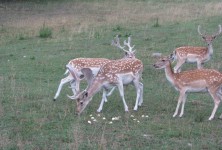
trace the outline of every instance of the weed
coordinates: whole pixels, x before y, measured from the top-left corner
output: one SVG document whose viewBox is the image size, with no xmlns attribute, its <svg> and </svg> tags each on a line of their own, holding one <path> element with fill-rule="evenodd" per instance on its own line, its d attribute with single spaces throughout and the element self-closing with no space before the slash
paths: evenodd
<svg viewBox="0 0 222 150">
<path fill-rule="evenodd" d="M 154 27 L 160 27 L 159 20 L 159 18 L 157 18 L 156 17 L 155 22 L 153 26 Z"/>
<path fill-rule="evenodd" d="M 52 36 L 52 28 L 45 25 L 45 22 L 41 28 L 40 27 L 39 33 L 39 37 L 42 38 L 51 38 Z"/>
</svg>

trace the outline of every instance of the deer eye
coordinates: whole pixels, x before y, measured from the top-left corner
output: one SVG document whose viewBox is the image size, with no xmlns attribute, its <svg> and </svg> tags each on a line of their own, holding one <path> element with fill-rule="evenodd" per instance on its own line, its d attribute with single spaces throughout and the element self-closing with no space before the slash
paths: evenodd
<svg viewBox="0 0 222 150">
<path fill-rule="evenodd" d="M 81 100 L 80 105 L 83 106 L 83 101 L 82 102 Z"/>
</svg>

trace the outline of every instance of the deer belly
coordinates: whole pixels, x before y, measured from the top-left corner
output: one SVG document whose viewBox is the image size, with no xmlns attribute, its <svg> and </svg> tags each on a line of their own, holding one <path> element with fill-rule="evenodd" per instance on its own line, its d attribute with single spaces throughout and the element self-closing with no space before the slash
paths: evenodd
<svg viewBox="0 0 222 150">
<path fill-rule="evenodd" d="M 194 57 L 196 56 L 187 58 L 186 62 L 189 63 L 193 63 L 197 62 L 197 58 Z"/>
<path fill-rule="evenodd" d="M 207 92 L 207 88 L 205 87 L 203 88 L 188 88 L 187 92 L 192 92 L 190 93 L 195 92 Z"/>
<path fill-rule="evenodd" d="M 134 77 L 132 74 L 133 73 L 128 73 L 130 74 L 119 74 L 118 76 L 120 80 L 121 80 L 124 85 L 129 84 L 133 81 Z"/>
<path fill-rule="evenodd" d="M 199 79 L 199 80 L 194 81 L 187 83 L 186 88 L 187 90 L 185 91 L 190 92 L 206 92 L 207 90 L 207 82 L 204 80 Z"/>
</svg>

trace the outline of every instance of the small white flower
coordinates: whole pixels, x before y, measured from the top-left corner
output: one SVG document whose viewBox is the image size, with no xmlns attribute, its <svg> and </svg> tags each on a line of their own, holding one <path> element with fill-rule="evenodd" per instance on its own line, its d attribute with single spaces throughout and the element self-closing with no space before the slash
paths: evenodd
<svg viewBox="0 0 222 150">
<path fill-rule="evenodd" d="M 96 118 L 92 117 L 91 117 L 92 120 Z"/>
<path fill-rule="evenodd" d="M 91 124 L 91 121 L 88 121 L 89 124 Z"/>
<path fill-rule="evenodd" d="M 138 119 L 133 119 L 135 121 Z"/>
<path fill-rule="evenodd" d="M 134 117 L 132 114 L 130 117 Z"/>
<path fill-rule="evenodd" d="M 90 114 L 90 117 L 92 117 L 92 114 Z"/>
<path fill-rule="evenodd" d="M 192 143 L 188 143 L 188 146 L 192 147 Z"/>
<path fill-rule="evenodd" d="M 100 114 L 97 114 L 98 117 L 100 117 Z"/>
<path fill-rule="evenodd" d="M 146 116 L 143 115 L 140 117 L 144 118 Z"/>
<path fill-rule="evenodd" d="M 107 124 L 112 124 L 114 122 L 111 121 Z"/>
<path fill-rule="evenodd" d="M 104 117 L 101 119 L 105 120 L 107 118 Z"/>
<path fill-rule="evenodd" d="M 25 54 L 23 57 L 26 58 Z"/>
<path fill-rule="evenodd" d="M 147 115 L 144 117 L 148 118 L 150 116 Z"/>
<path fill-rule="evenodd" d="M 8 62 L 10 61 L 9 59 Z"/>
<path fill-rule="evenodd" d="M 113 117 L 112 120 L 118 120 L 122 117 L 119 116 L 117 117 Z"/>
<path fill-rule="evenodd" d="M 95 119 L 92 121 L 97 122 L 97 120 Z"/>
<path fill-rule="evenodd" d="M 137 122 L 139 123 L 141 121 L 138 120 Z"/>
</svg>

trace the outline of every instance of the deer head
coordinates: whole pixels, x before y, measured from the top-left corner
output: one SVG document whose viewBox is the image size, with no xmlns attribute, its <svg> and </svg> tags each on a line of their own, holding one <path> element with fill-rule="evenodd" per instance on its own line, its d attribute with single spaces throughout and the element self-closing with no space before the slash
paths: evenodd
<svg viewBox="0 0 222 150">
<path fill-rule="evenodd" d="M 199 24 L 198 26 L 198 32 L 199 34 L 202 38 L 208 45 L 212 44 L 212 42 L 215 38 L 221 34 L 222 30 L 221 25 L 218 25 L 219 28 L 217 33 L 216 33 L 212 35 L 208 35 L 201 33 L 200 28 L 201 30 L 201 26 Z"/>
<path fill-rule="evenodd" d="M 90 101 L 86 100 L 88 97 L 88 92 L 84 90 L 85 91 L 83 91 L 78 94 L 74 96 L 72 96 L 66 95 L 71 99 L 77 100 L 76 101 L 76 111 L 78 115 L 81 114 L 82 110 L 83 111 Z"/>
<path fill-rule="evenodd" d="M 135 45 L 131 46 L 130 44 L 131 42 L 131 38 L 129 35 L 128 40 L 129 41 L 124 40 L 124 46 L 122 46 L 121 47 L 120 42 L 118 34 L 114 39 L 114 41 L 113 39 L 111 45 L 114 46 L 118 47 L 119 48 L 125 52 L 125 58 L 135 58 L 135 51 L 137 50 L 133 50 L 133 49 Z M 123 49 L 125 48 L 126 45 L 128 48 L 128 50 Z"/>
<path fill-rule="evenodd" d="M 164 68 L 168 65 L 170 65 L 170 64 L 173 59 L 171 56 L 162 56 L 164 57 L 159 57 L 159 58 L 155 64 L 152 65 L 157 69 L 163 69 Z"/>
</svg>

